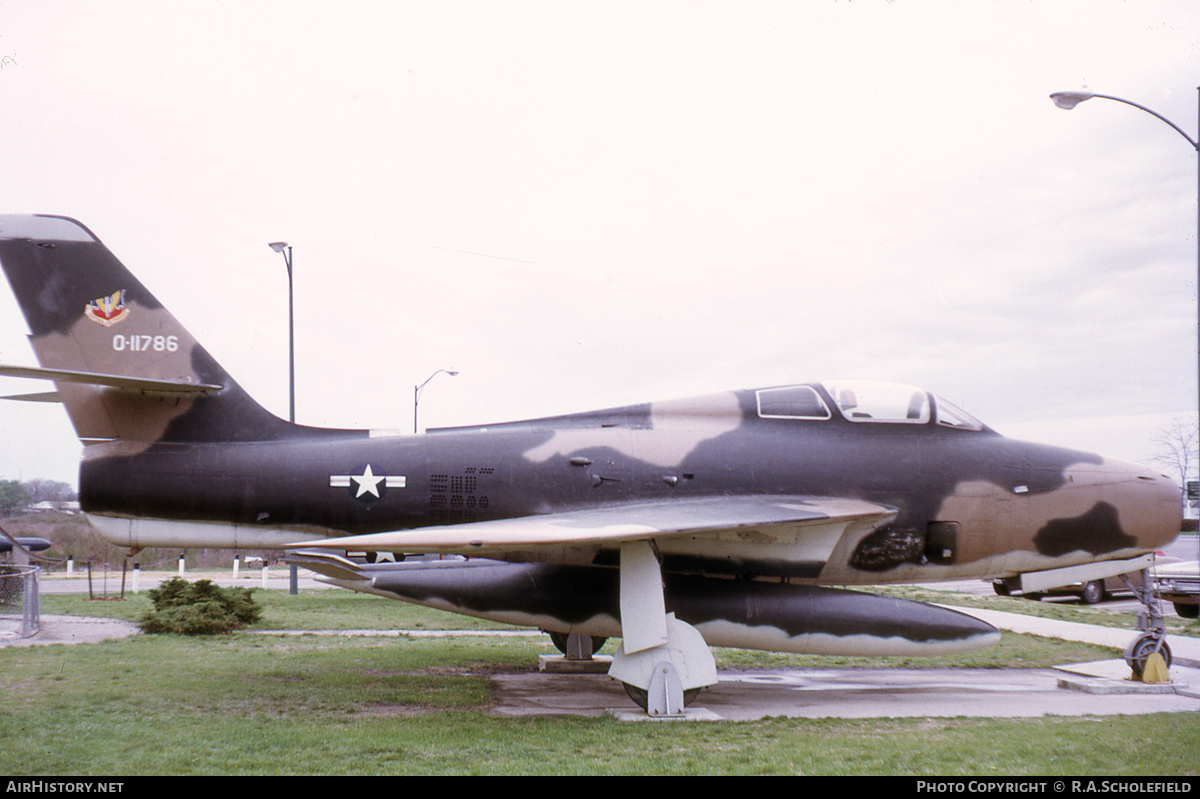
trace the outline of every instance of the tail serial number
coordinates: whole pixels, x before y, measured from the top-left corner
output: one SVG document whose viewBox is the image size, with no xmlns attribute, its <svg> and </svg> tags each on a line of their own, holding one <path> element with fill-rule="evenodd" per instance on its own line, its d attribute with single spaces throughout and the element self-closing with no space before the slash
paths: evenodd
<svg viewBox="0 0 1200 799">
<path fill-rule="evenodd" d="M 112 346 L 115 351 L 121 352 L 125 351 L 140 352 L 148 351 L 167 352 L 174 352 L 178 350 L 178 337 L 174 335 L 155 335 L 133 334 L 129 335 L 115 334 L 112 339 Z"/>
</svg>

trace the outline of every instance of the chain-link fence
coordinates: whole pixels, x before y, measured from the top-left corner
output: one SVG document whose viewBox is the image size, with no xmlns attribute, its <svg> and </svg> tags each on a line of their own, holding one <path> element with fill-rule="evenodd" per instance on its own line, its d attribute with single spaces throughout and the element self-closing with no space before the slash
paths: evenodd
<svg viewBox="0 0 1200 799">
<path fill-rule="evenodd" d="M 24 638 L 34 635 L 41 630 L 39 581 L 41 570 L 39 566 L 28 565 L 0 564 L 0 638 Z"/>
</svg>

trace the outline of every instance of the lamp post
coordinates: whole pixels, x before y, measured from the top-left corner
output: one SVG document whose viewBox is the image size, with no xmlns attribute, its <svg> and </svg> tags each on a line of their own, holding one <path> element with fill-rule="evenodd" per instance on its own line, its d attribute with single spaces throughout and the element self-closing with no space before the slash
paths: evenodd
<svg viewBox="0 0 1200 799">
<path fill-rule="evenodd" d="M 295 423 L 295 381 L 294 358 L 294 331 L 292 247 L 286 242 L 273 242 L 268 245 L 274 252 L 283 254 L 288 276 L 289 333 L 289 421 Z"/>
<path fill-rule="evenodd" d="M 452 370 L 439 369 L 432 374 L 422 383 L 414 387 L 414 434 L 418 433 L 417 419 L 420 394 L 424 387 L 435 377 L 439 374 L 444 373 L 452 377 L 457 376 L 460 372 Z"/>
<path fill-rule="evenodd" d="M 1200 143 L 1172 121 L 1151 109 L 1132 101 L 1114 96 L 1083 91 L 1054 92 L 1050 96 L 1057 107 L 1066 110 L 1074 109 L 1079 103 L 1095 98 L 1105 99 L 1123 103 L 1145 112 L 1165 123 L 1182 136 L 1197 153 L 1197 349 L 1198 381 L 1200 381 Z M 1187 475 L 1182 475 L 1185 485 L 1187 481 Z M 1200 397 L 1198 397 L 1198 408 L 1200 408 Z M 1200 109 L 1197 116 L 1200 118 Z M 1200 544 L 1200 535 L 1197 542 Z"/>
</svg>

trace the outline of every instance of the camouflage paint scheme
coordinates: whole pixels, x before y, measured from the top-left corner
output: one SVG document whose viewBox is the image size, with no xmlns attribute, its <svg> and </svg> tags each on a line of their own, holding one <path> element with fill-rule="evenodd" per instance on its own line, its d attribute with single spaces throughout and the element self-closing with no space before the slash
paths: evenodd
<svg viewBox="0 0 1200 799">
<path fill-rule="evenodd" d="M 910 413 L 884 419 L 859 411 L 852 391 L 873 386 L 805 383 L 502 424 L 433 430 L 417 437 L 287 424 L 258 406 L 86 227 L 62 216 L 0 216 L 0 261 L 27 319 L 38 360 L 55 383 L 85 448 L 80 475 L 80 502 L 100 533 L 121 546 L 281 547 L 297 541 L 339 552 L 454 553 L 489 559 L 472 570 L 374 564 L 314 554 L 309 563 L 341 585 L 483 616 L 599 635 L 620 635 L 616 577 L 619 551 L 629 542 L 649 541 L 660 562 L 669 607 L 690 615 L 709 641 L 751 641 L 746 645 L 807 651 L 832 649 L 812 637 L 933 640 L 946 631 L 959 642 L 995 641 L 995 631 L 981 622 L 924 605 L 817 588 L 1011 575 L 1152 552 L 1175 538 L 1180 526 L 1178 491 L 1169 479 L 1141 467 L 1081 452 L 1008 440 L 932 394 L 909 388 Z M 721 623 L 760 631 L 748 636 L 718 634 Z"/>
</svg>

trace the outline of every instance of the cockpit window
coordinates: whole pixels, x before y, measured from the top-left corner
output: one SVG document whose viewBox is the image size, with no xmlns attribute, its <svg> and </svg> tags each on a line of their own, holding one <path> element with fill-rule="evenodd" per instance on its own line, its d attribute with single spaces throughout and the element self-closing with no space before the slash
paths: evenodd
<svg viewBox="0 0 1200 799">
<path fill-rule="evenodd" d="M 845 419 L 856 423 L 927 424 L 933 419 L 937 425 L 959 430 L 981 431 L 986 428 L 978 419 L 950 402 L 908 385 L 876 381 L 840 380 L 814 384 L 761 389 L 756 392 L 758 414 L 761 418 L 823 420 L 831 419 L 833 414 L 827 401 L 817 389 L 823 388 L 832 399 Z"/>
<path fill-rule="evenodd" d="M 929 421 L 931 412 L 929 396 L 925 391 L 909 386 L 890 383 L 862 381 L 838 381 L 824 383 L 825 388 L 837 404 L 844 417 L 850 421 L 857 422 L 922 424 Z"/>
<path fill-rule="evenodd" d="M 979 431 L 983 429 L 983 424 L 973 416 L 940 397 L 935 397 L 936 413 L 937 424 L 948 427 L 958 429 Z"/>
<path fill-rule="evenodd" d="M 759 417 L 765 418 L 806 419 L 832 419 L 832 413 L 816 391 L 810 386 L 791 386 L 758 390 L 757 395 Z"/>
</svg>

